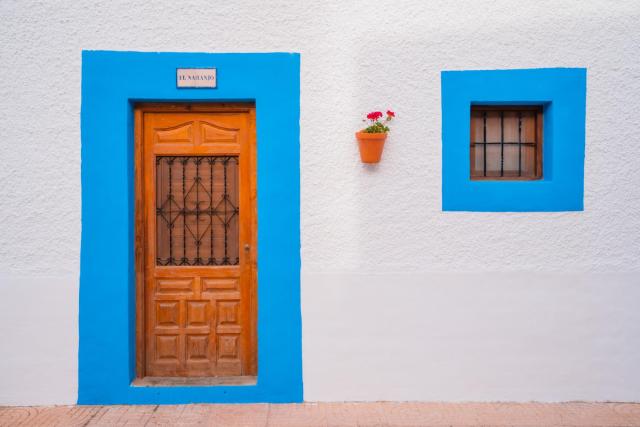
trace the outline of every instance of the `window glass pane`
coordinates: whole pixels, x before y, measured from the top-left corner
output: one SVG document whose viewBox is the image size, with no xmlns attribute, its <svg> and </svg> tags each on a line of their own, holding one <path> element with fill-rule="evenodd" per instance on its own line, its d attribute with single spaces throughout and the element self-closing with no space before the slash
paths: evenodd
<svg viewBox="0 0 640 427">
<path fill-rule="evenodd" d="M 486 117 L 486 142 L 492 143 L 493 142 L 500 142 L 501 138 L 500 127 L 500 115 L 498 111 L 488 111 Z"/>
<path fill-rule="evenodd" d="M 541 110 L 535 107 L 492 107 L 473 106 L 471 113 L 471 169 L 471 177 L 475 179 L 489 178 L 494 179 L 536 179 L 541 177 L 541 170 L 540 166 L 542 145 L 537 125 Z"/>
<path fill-rule="evenodd" d="M 518 145 L 514 144 L 504 145 L 504 157 L 503 168 L 504 176 L 515 177 L 513 176 L 518 176 L 519 166 L 519 149 Z"/>
<path fill-rule="evenodd" d="M 491 176 L 493 177 L 500 176 L 500 144 L 488 144 L 486 148 L 486 176 Z"/>
<path fill-rule="evenodd" d="M 536 172 L 536 148 L 532 146 L 522 146 L 522 176 L 535 176 Z"/>
</svg>

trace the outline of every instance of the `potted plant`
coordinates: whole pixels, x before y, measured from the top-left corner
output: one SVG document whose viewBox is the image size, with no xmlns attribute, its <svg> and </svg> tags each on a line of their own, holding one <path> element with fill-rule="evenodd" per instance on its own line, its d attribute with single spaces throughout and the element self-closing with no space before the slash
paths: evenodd
<svg viewBox="0 0 640 427">
<path fill-rule="evenodd" d="M 395 117 L 395 113 L 388 109 L 386 113 L 386 118 L 382 119 L 385 115 L 379 111 L 370 112 L 363 121 L 368 122 L 368 126 L 360 131 L 356 132 L 356 136 L 359 146 L 360 155 L 362 163 L 377 163 L 380 161 L 383 149 L 389 130 L 387 124 Z"/>
</svg>

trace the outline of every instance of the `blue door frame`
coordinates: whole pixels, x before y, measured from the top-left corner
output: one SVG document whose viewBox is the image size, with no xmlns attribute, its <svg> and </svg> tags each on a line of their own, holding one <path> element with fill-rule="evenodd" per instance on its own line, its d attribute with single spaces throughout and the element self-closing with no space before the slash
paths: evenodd
<svg viewBox="0 0 640 427">
<path fill-rule="evenodd" d="M 303 400 L 300 295 L 300 206 L 299 138 L 300 56 L 294 53 L 233 54 L 85 51 L 82 55 L 81 171 L 82 177 L 82 220 L 79 334 L 79 404 L 169 404 L 190 403 L 299 402 Z M 239 386 L 139 387 L 130 385 L 135 376 L 135 309 L 133 125 L 133 108 L 135 102 L 207 102 L 252 101 L 256 104 L 258 215 L 258 379 L 255 385 Z M 214 89 L 177 89 L 176 84 L 176 68 L 217 67 L 218 88 Z"/>
</svg>

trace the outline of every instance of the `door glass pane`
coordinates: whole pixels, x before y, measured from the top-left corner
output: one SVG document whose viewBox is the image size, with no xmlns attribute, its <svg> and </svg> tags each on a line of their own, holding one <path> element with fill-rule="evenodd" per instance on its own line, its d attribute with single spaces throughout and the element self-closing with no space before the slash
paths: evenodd
<svg viewBox="0 0 640 427">
<path fill-rule="evenodd" d="M 157 156 L 156 161 L 156 264 L 163 266 L 200 266 L 239 265 L 239 205 L 238 156 Z"/>
</svg>

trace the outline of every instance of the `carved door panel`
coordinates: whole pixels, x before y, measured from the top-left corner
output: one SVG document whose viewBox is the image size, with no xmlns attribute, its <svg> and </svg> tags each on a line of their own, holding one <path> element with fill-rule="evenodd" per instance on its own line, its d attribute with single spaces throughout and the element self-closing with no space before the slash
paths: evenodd
<svg viewBox="0 0 640 427">
<path fill-rule="evenodd" d="M 253 107 L 242 105 L 214 105 L 172 106 L 146 105 L 136 109 L 136 127 L 138 143 L 136 200 L 137 212 L 137 257 L 144 261 L 138 264 L 139 297 L 138 312 L 138 377 L 221 377 L 252 376 L 256 374 L 255 275 L 255 116 Z"/>
</svg>

